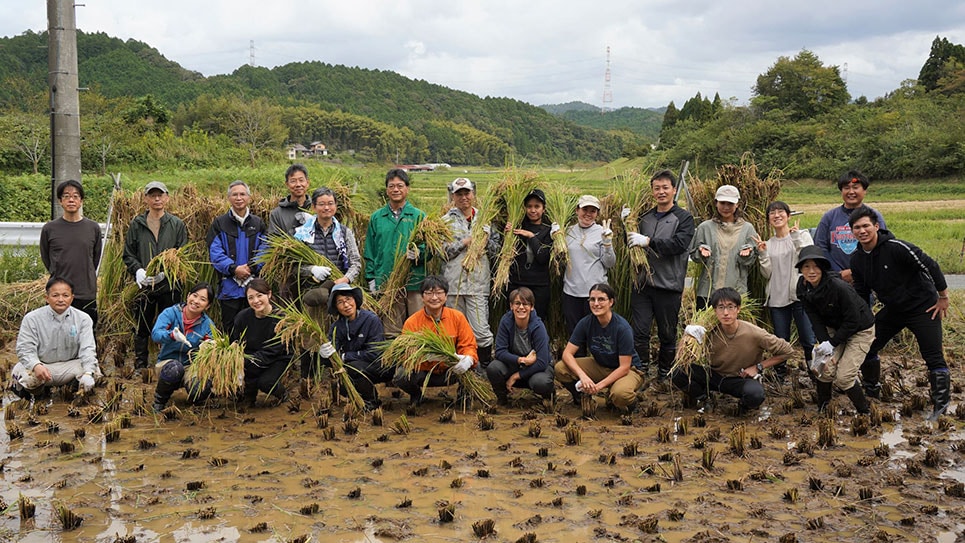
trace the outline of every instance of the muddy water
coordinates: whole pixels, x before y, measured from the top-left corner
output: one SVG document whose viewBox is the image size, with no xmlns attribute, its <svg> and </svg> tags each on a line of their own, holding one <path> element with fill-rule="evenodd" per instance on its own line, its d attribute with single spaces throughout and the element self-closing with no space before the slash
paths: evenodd
<svg viewBox="0 0 965 543">
<path fill-rule="evenodd" d="M 483 431 L 476 412 L 457 412 L 448 424 L 439 421 L 443 400 L 432 401 L 407 417 L 411 431 L 405 436 L 392 428 L 404 413 L 404 399 L 389 400 L 382 426 L 374 426 L 370 417 L 361 417 L 357 435 L 344 432 L 341 407 L 333 408 L 327 424 L 336 431 L 330 440 L 314 415 L 326 393 L 321 390 L 294 406 L 257 407 L 247 411 L 217 400 L 202 410 L 186 407 L 183 392 L 174 396 L 182 416 L 174 421 L 149 415 L 130 415 L 132 427 L 121 429 L 118 440 L 107 444 L 104 430 L 152 387 L 128 379 L 120 408 L 100 423 L 68 415 L 69 405 L 56 394 L 44 415 L 5 402 L 4 420 L 23 429 L 22 439 L 0 433 L 0 498 L 9 506 L 0 519 L 0 541 L 110 541 L 133 535 L 132 541 L 290 541 L 308 535 L 312 541 L 473 541 L 473 523 L 493 519 L 497 541 L 516 541 L 531 532 L 540 541 L 774 541 L 790 533 L 800 541 L 962 541 L 965 499 L 946 495 L 946 486 L 961 480 L 965 462 L 965 437 L 960 420 L 944 431 L 925 423 L 920 412 L 852 437 L 850 415 L 841 410 L 835 419 L 836 445 L 807 451 L 819 436 L 812 405 L 787 411 L 788 388 L 771 388 L 766 409 L 752 417 L 733 417 L 726 399 L 704 417 L 704 426 L 670 394 L 646 390 L 643 403 L 656 402 L 660 414 L 637 412 L 628 425 L 601 404 L 594 420 L 581 420 L 581 410 L 562 400 L 559 413 L 581 427 L 581 444 L 569 446 L 554 414 L 536 412 L 537 402 L 523 394 L 518 405 L 493 414 L 494 429 Z M 84 519 L 79 528 L 64 532 L 55 509 L 60 503 Z M 743 422 L 747 440 L 743 457 L 730 450 L 732 427 Z M 36 504 L 35 518 L 21 521 L 16 506 L 21 493 Z M 439 522 L 439 508 L 444 501 L 455 505 L 452 522 Z M 942 456 L 933 468 L 922 464 L 928 448 Z M 717 453 L 713 467 L 701 466 L 704 452 L 711 449 Z M 539 438 L 528 436 L 533 422 L 541 426 Z M 61 452 L 61 441 L 74 444 L 74 452 Z M 877 456 L 875 447 L 885 442 L 890 450 Z M 673 457 L 679 459 L 680 477 L 676 481 Z M 882 410 L 898 410 L 900 404 L 881 404 Z M 47 420 L 59 425 L 58 433 L 48 431 Z M 860 490 L 870 488 L 871 498 L 861 498 Z M 811 478 L 821 483 L 821 490 L 811 489 Z"/>
</svg>

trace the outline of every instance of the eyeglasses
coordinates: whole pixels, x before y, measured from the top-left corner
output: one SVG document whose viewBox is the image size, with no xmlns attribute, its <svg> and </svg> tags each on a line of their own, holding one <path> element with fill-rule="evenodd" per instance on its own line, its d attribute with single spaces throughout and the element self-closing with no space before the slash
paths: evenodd
<svg viewBox="0 0 965 543">
<path fill-rule="evenodd" d="M 82 200 L 81 196 L 79 194 L 73 193 L 65 193 L 61 196 L 60 200 Z"/>
<path fill-rule="evenodd" d="M 390 184 L 386 185 L 386 189 L 389 190 L 401 190 L 407 187 L 406 186 L 403 182 L 398 184 L 392 183 L 394 184 Z"/>
<path fill-rule="evenodd" d="M 519 301 L 515 301 L 511 303 L 511 307 L 520 308 L 531 307 L 532 304 L 531 304 L 527 302 Z"/>
<path fill-rule="evenodd" d="M 439 289 L 437 290 L 427 290 L 422 293 L 424 297 L 444 297 L 448 294 L 443 290 Z"/>
<path fill-rule="evenodd" d="M 591 297 L 587 299 L 590 304 L 600 304 L 608 302 L 610 299 L 607 297 Z"/>
<path fill-rule="evenodd" d="M 715 309 L 725 312 L 735 311 L 739 310 L 739 306 L 732 304 L 722 304 L 715 306 Z"/>
<path fill-rule="evenodd" d="M 341 296 L 335 300 L 335 305 L 354 305 L 356 300 L 352 297 Z"/>
</svg>

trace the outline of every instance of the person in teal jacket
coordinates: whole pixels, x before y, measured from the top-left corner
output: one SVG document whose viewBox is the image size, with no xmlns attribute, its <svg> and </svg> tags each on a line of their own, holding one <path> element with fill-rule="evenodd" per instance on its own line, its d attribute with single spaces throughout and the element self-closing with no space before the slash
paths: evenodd
<svg viewBox="0 0 965 543">
<path fill-rule="evenodd" d="M 366 280 L 370 291 L 375 294 L 384 289 L 384 285 L 394 269 L 397 255 L 404 255 L 412 264 L 405 294 L 382 292 L 384 296 L 396 296 L 388 315 L 384 317 L 385 335 L 390 338 L 399 334 L 405 319 L 423 308 L 420 286 L 425 276 L 425 264 L 430 257 L 423 244 L 415 245 L 410 243 L 414 229 L 426 217 L 426 213 L 407 202 L 410 182 L 407 172 L 402 169 L 392 169 L 386 175 L 385 183 L 388 203 L 371 215 L 365 239 L 364 255 Z"/>
<path fill-rule="evenodd" d="M 162 411 L 173 393 L 180 388 L 187 388 L 189 401 L 195 404 L 203 403 L 211 393 L 211 383 L 189 382 L 185 379 L 185 369 L 191 362 L 191 356 L 205 340 L 211 339 L 213 326 L 212 321 L 206 312 L 215 295 L 212 288 L 207 282 L 199 282 L 188 292 L 185 303 L 176 304 L 164 310 L 159 316 L 152 330 L 152 339 L 159 344 L 158 367 L 159 371 L 153 406 L 155 412 Z"/>
</svg>

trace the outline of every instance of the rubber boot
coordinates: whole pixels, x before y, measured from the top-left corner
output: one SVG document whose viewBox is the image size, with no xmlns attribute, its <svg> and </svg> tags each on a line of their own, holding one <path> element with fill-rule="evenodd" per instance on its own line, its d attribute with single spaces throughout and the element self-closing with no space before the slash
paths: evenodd
<svg viewBox="0 0 965 543">
<path fill-rule="evenodd" d="M 255 382 L 247 382 L 246 380 L 242 398 L 242 404 L 247 407 L 255 407 L 259 390 Z"/>
<path fill-rule="evenodd" d="M 869 402 L 865 396 L 863 387 L 858 383 L 854 383 L 856 384 L 845 392 L 853 404 L 858 414 L 866 414 L 870 413 Z"/>
<path fill-rule="evenodd" d="M 873 398 L 880 398 L 880 358 L 876 355 L 868 355 L 860 367 L 862 378 L 862 385 L 864 388 L 866 396 Z"/>
<path fill-rule="evenodd" d="M 832 383 L 820 381 L 815 382 L 817 397 L 817 408 L 819 413 L 826 413 L 830 404 L 832 396 Z M 852 390 L 857 387 L 852 387 Z"/>
<path fill-rule="evenodd" d="M 950 374 L 947 369 L 943 371 L 933 371 L 929 373 L 929 381 L 931 389 L 931 397 L 933 404 L 933 410 L 932 414 L 928 416 L 926 420 L 931 421 L 936 421 L 941 415 L 945 414 L 949 406 L 950 401 L 951 383 Z"/>
<path fill-rule="evenodd" d="M 676 348 L 667 348 L 661 347 L 658 354 L 658 358 L 657 381 L 663 383 L 668 379 L 676 354 Z"/>
<path fill-rule="evenodd" d="M 479 368 L 484 372 L 489 365 L 492 360 L 492 344 L 487 346 L 480 346 L 477 350 L 478 354 Z"/>
<path fill-rule="evenodd" d="M 649 379 L 650 365 L 650 348 L 649 344 L 635 344 L 634 347 L 640 359 L 642 371 Z"/>
<path fill-rule="evenodd" d="M 172 394 L 181 387 L 184 374 L 184 368 L 181 363 L 176 360 L 169 360 L 160 370 L 155 391 L 154 402 L 152 407 L 155 412 L 159 412 L 164 409 Z"/>
<path fill-rule="evenodd" d="M 148 367 L 148 357 L 149 337 L 141 337 L 135 334 L 134 341 L 134 350 L 135 356 L 134 369 L 143 369 Z"/>
</svg>

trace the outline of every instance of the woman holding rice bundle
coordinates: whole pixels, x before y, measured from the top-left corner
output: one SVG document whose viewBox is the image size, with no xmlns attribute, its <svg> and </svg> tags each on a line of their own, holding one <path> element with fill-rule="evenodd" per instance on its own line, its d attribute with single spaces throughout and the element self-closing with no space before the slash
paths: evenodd
<svg viewBox="0 0 965 543">
<path fill-rule="evenodd" d="M 549 316 L 550 298 L 550 282 L 549 265 L 552 246 L 551 235 L 559 231 L 560 227 L 555 223 L 548 225 L 543 222 L 546 202 L 545 194 L 541 189 L 533 188 L 524 199 L 526 214 L 520 225 L 506 224 L 506 232 L 511 232 L 517 235 L 517 248 L 516 255 L 510 270 L 507 293 L 523 286 L 529 288 L 535 296 L 535 309 L 538 315 L 545 317 Z"/>
<path fill-rule="evenodd" d="M 603 221 L 602 225 L 596 223 L 600 208 L 600 200 L 593 195 L 581 195 L 577 204 L 577 223 L 567 229 L 565 236 L 568 255 L 568 263 L 563 279 L 562 311 L 567 335 L 571 335 L 578 321 L 590 313 L 587 294 L 592 285 L 598 283 L 607 283 L 607 271 L 616 264 L 616 258 L 612 243 L 612 232 L 609 219 Z"/>
<path fill-rule="evenodd" d="M 696 292 L 696 309 L 701 310 L 707 307 L 709 294 L 714 290 L 726 287 L 735 288 L 740 294 L 748 293 L 747 280 L 749 270 L 756 260 L 754 239 L 758 236 L 752 224 L 744 220 L 738 205 L 740 194 L 738 188 L 732 185 L 723 185 L 717 189 L 715 196 L 716 214 L 711 220 L 706 220 L 698 226 L 691 244 L 690 255 L 695 262 L 703 264 L 704 268 L 697 281 Z"/>
<path fill-rule="evenodd" d="M 554 383 L 554 369 L 550 362 L 550 342 L 547 330 L 541 319 L 533 310 L 535 299 L 531 290 L 525 287 L 520 287 L 509 294 L 510 309 L 500 320 L 495 343 L 495 356 L 486 371 L 499 405 L 508 405 L 508 392 L 515 388 L 528 388 L 546 400 L 552 401 L 555 388 Z"/>
<path fill-rule="evenodd" d="M 244 342 L 244 388 L 243 397 L 246 404 L 254 406 L 259 390 L 281 401 L 287 401 L 288 395 L 281 379 L 293 358 L 285 342 L 280 341 L 276 333 L 276 327 L 281 318 L 273 302 L 272 293 L 267 282 L 261 278 L 254 278 L 246 286 L 245 292 L 249 307 L 244 309 L 236 316 L 231 336 L 231 342 Z"/>
<path fill-rule="evenodd" d="M 154 412 L 162 411 L 173 393 L 184 386 L 188 392 L 188 399 L 194 404 L 203 403 L 211 393 L 211 383 L 185 382 L 185 369 L 191 362 L 191 356 L 204 341 L 210 339 L 213 327 L 212 321 L 206 312 L 214 295 L 212 287 L 207 282 L 199 282 L 188 292 L 185 302 L 168 307 L 159 316 L 152 330 L 152 339 L 161 346 L 157 365 L 159 372 L 153 407 Z"/>
</svg>

